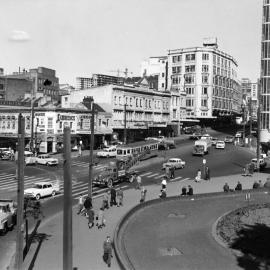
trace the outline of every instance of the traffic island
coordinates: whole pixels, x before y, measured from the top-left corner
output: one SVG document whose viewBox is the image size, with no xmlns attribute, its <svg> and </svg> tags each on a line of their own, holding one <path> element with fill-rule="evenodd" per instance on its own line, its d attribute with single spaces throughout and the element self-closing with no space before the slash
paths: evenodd
<svg viewBox="0 0 270 270">
<path fill-rule="evenodd" d="M 229 212 L 237 206 L 244 209 L 248 202 L 245 200 L 246 192 L 234 192 L 226 194 L 222 193 L 204 194 L 192 196 L 187 196 L 169 197 L 165 199 L 156 199 L 136 206 L 122 219 L 116 228 L 114 237 L 115 253 L 121 269 L 139 269 L 143 270 L 152 269 L 160 270 L 167 269 L 217 269 L 221 270 L 234 269 L 243 269 L 237 257 L 229 249 L 225 249 L 214 240 L 212 234 L 213 225 L 217 219 L 225 213 Z M 269 201 L 269 194 L 262 190 L 257 192 L 250 191 L 252 204 L 263 205 Z M 269 239 L 269 227 L 265 226 L 264 231 Z M 259 268 L 244 268 L 247 269 L 261 269 Z M 265 250 L 269 249 L 268 243 Z M 261 224 L 257 225 L 261 228 Z"/>
<path fill-rule="evenodd" d="M 264 203 L 262 204 L 252 204 L 232 211 L 222 216 L 216 224 L 216 236 L 222 241 L 221 243 L 232 250 L 236 256 L 239 265 L 245 269 L 270 269 L 270 227 L 270 203 Z"/>
</svg>

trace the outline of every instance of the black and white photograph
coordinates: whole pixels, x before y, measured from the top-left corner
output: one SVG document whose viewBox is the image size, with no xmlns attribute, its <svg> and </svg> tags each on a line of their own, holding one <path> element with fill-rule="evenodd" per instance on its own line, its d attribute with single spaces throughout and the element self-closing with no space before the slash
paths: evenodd
<svg viewBox="0 0 270 270">
<path fill-rule="evenodd" d="M 270 269 L 270 0 L 53 0 L 0 0 L 0 7 L 0 270 L 265 270 Z"/>
</svg>

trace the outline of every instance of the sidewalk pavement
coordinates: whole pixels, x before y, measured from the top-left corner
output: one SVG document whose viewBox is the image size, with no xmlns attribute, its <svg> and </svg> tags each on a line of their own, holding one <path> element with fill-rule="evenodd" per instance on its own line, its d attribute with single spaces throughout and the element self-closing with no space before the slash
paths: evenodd
<svg viewBox="0 0 270 270">
<path fill-rule="evenodd" d="M 76 215 L 76 207 L 73 208 L 73 266 L 80 270 L 101 270 L 109 268 L 102 260 L 103 250 L 103 242 L 108 234 L 112 239 L 115 227 L 122 217 L 132 208 L 139 203 L 140 197 L 140 191 L 132 188 L 124 191 L 124 206 L 120 207 L 115 206 L 105 211 L 106 227 L 102 229 L 98 230 L 96 226 L 92 229 L 88 229 L 86 217 Z M 32 244 L 29 252 L 24 262 L 24 269 L 32 269 L 45 270 L 49 269 L 54 270 L 62 269 L 63 253 L 62 254 L 63 232 L 63 216 L 61 212 L 44 223 L 38 230 L 38 234 L 45 234 L 45 239 L 38 244 L 37 242 Z M 167 185 L 167 196 L 172 196 L 179 195 L 183 186 L 191 185 L 194 189 L 194 194 L 223 191 L 223 185 L 227 182 L 231 189 L 235 187 L 238 181 L 242 182 L 243 189 L 248 189 L 252 188 L 253 182 L 260 179 L 264 183 L 268 175 L 260 173 L 256 173 L 251 177 L 246 177 L 239 175 L 234 175 L 223 177 L 219 177 L 213 178 L 209 181 L 202 180 L 200 183 L 196 183 L 192 180 L 169 181 Z M 156 199 L 160 192 L 161 185 L 146 186 L 147 191 L 146 200 Z M 101 198 L 95 198 L 93 201 L 93 207 L 96 213 L 101 205 Z M 113 253 L 111 269 L 119 270 L 120 269 Z M 35 261 L 31 259 L 36 257 Z"/>
</svg>

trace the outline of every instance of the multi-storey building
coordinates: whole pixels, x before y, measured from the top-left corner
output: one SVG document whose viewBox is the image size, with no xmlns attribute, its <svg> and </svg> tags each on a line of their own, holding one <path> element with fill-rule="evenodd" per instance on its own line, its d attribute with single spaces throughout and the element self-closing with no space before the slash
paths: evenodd
<svg viewBox="0 0 270 270">
<path fill-rule="evenodd" d="M 55 70 L 50 69 L 42 67 L 38 67 L 37 69 L 31 69 L 28 71 L 24 69 L 22 71 L 16 72 L 10 75 L 4 75 L 0 76 L 0 95 L 6 100 L 16 100 L 23 97 L 27 94 L 37 98 L 45 96 L 49 96 L 54 99 L 57 99 L 59 95 L 59 79 L 56 77 Z"/>
<path fill-rule="evenodd" d="M 206 119 L 240 112 L 241 99 L 239 85 L 237 78 L 237 64 L 233 57 L 224 52 L 218 50 L 216 39 L 208 39 L 204 41 L 203 47 L 198 47 L 181 49 L 169 50 L 168 55 L 168 79 L 167 90 L 172 92 L 176 101 L 175 104 L 179 104 L 173 108 L 175 114 L 180 118 L 189 118 Z"/>
<path fill-rule="evenodd" d="M 165 91 L 165 90 L 167 87 L 167 56 L 159 56 L 155 57 L 151 57 L 141 63 L 141 77 L 148 76 L 158 76 L 158 90 L 161 91 Z"/>
<path fill-rule="evenodd" d="M 163 92 L 154 90 L 149 87 L 146 79 L 141 81 L 139 86 L 113 85 L 102 86 L 73 92 L 69 95 L 62 97 L 62 107 L 69 108 L 82 101 L 85 96 L 93 96 L 95 102 L 105 108 L 107 112 L 112 113 L 112 125 L 113 131 L 119 134 L 120 139 L 123 139 L 125 123 L 125 115 L 126 117 L 126 126 L 128 130 L 128 139 L 131 141 L 135 139 L 143 138 L 148 135 L 158 134 L 158 130 L 167 135 L 172 132 L 171 125 L 173 125 L 170 120 L 170 102 L 171 94 L 165 91 Z"/>
<path fill-rule="evenodd" d="M 261 142 L 270 142 L 270 0 L 264 0 L 263 5 L 262 33 L 261 60 L 261 86 L 260 93 L 261 97 L 260 99 L 262 104 L 261 109 Z"/>
<path fill-rule="evenodd" d="M 93 80 L 92 78 L 84 77 L 77 77 L 76 80 L 76 90 L 80 90 L 90 88 L 93 86 Z"/>
</svg>

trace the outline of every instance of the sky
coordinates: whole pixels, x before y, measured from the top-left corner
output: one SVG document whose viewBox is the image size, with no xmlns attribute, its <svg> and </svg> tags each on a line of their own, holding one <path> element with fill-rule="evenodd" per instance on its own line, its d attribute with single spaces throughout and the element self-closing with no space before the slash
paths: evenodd
<svg viewBox="0 0 270 270">
<path fill-rule="evenodd" d="M 99 73 L 111 75 L 118 75 L 112 71 L 128 69 L 135 76 L 140 74 L 140 65 L 142 61 L 152 56 L 166 55 L 169 49 L 175 49 L 202 46 L 203 38 L 208 37 L 217 37 L 219 49 L 233 56 L 238 61 L 238 78 L 250 78 L 254 83 L 260 74 L 260 53 L 262 10 L 262 0 L 100 0 L 0 0 L 0 7 L 1 12 L 0 21 L 0 67 L 4 68 L 5 75 L 23 69 L 36 68 L 40 66 L 55 69 L 60 82 L 75 85 L 75 77 L 91 77 L 92 73 Z"/>
</svg>

